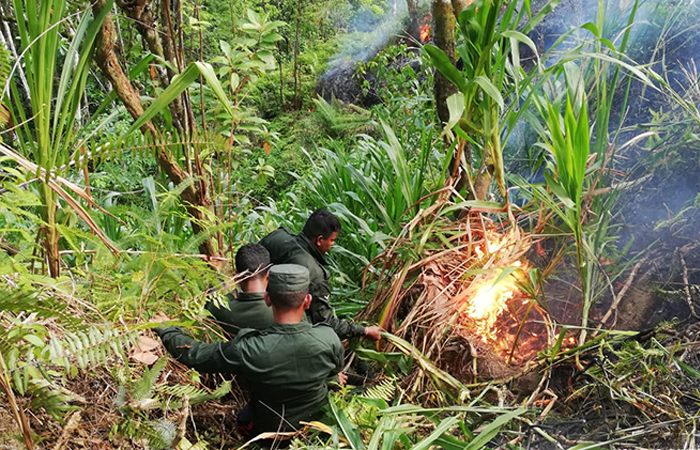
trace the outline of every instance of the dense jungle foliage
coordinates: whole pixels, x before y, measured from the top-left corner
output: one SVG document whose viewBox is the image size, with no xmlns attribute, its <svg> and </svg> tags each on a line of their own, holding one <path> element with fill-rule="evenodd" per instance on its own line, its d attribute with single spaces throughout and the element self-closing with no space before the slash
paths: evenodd
<svg viewBox="0 0 700 450">
<path fill-rule="evenodd" d="M 346 343 L 350 373 L 360 359 L 371 374 L 363 386 L 347 386 L 330 393 L 324 420 L 274 440 L 294 448 L 411 449 L 496 449 L 697 448 L 700 422 L 700 151 L 699 4 L 694 0 L 299 0 L 75 0 L 0 0 L 0 448 L 103 448 L 204 449 L 249 447 L 236 429 L 236 415 L 247 399 L 236 377 L 201 374 L 169 358 L 153 331 L 165 315 L 198 339 L 212 342 L 225 336 L 203 307 L 214 295 L 232 291 L 240 280 L 233 263 L 236 249 L 284 226 L 298 233 L 313 210 L 325 207 L 341 219 L 343 229 L 329 256 L 335 314 L 387 330 L 379 344 L 356 339 Z M 493 309 L 485 322 L 482 301 Z"/>
</svg>

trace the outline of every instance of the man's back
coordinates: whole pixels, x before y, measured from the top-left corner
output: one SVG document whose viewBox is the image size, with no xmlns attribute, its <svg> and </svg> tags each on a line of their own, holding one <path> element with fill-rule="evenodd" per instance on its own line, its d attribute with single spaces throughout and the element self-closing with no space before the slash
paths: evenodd
<svg viewBox="0 0 700 450">
<path fill-rule="evenodd" d="M 295 428 L 300 421 L 314 420 L 327 400 L 327 380 L 343 369 L 343 349 L 339 339 L 330 327 L 323 325 L 313 326 L 307 322 L 296 324 L 276 324 L 262 332 L 250 332 L 239 341 L 240 355 L 246 362 L 246 371 L 242 373 L 249 382 L 251 390 L 251 410 L 256 427 L 262 431 L 275 431 L 280 427 L 280 415 Z M 282 422 L 282 428 L 289 429 L 288 424 Z"/>
<path fill-rule="evenodd" d="M 238 332 L 245 328 L 249 328 L 261 330 L 273 325 L 273 316 L 272 309 L 265 304 L 264 297 L 264 292 L 239 292 L 236 297 L 232 294 L 227 294 L 225 298 L 228 308 L 222 306 L 218 306 L 211 300 L 205 305 L 205 309 L 210 312 L 216 321 L 231 337 L 235 337 Z"/>
<path fill-rule="evenodd" d="M 332 327 L 341 339 L 364 335 L 365 328 L 348 321 L 338 319 L 335 315 L 329 301 L 330 296 L 329 273 L 325 267 L 327 263 L 319 250 L 315 248 L 306 236 L 302 233 L 295 235 L 289 229 L 279 228 L 263 238 L 260 242 L 269 252 L 273 264 L 297 264 L 307 268 L 310 276 L 309 292 L 313 298 L 311 305 L 307 313 L 309 320 L 314 324 L 325 323 Z"/>
<path fill-rule="evenodd" d="M 256 433 L 297 427 L 299 420 L 313 420 L 327 400 L 327 380 L 342 370 L 343 360 L 343 348 L 339 339 L 330 327 L 323 325 L 313 326 L 306 322 L 292 324 L 275 324 L 265 330 L 244 329 L 233 340 L 224 343 L 210 344 L 198 343 L 182 333 L 178 328 L 170 327 L 159 332 L 167 350 L 181 362 L 202 372 L 234 373 L 243 376 L 248 382 L 251 393 L 250 406 Z"/>
<path fill-rule="evenodd" d="M 305 242 L 302 235 L 297 235 L 285 228 L 280 228 L 265 236 L 259 243 L 269 251 L 272 264 L 299 264 L 309 269 L 308 265 L 314 269 L 314 273 L 310 273 L 311 282 L 320 275 L 327 279 L 328 275 L 323 266 L 327 263 L 319 251 L 314 249 L 310 242 Z"/>
</svg>

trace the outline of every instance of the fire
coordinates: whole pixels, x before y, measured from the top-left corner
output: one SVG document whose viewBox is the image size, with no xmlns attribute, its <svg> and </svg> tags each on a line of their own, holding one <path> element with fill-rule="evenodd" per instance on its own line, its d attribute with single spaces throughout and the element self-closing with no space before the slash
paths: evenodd
<svg viewBox="0 0 700 450">
<path fill-rule="evenodd" d="M 474 257 L 481 261 L 476 266 L 493 268 L 492 275 L 481 275 L 472 280 L 465 293 L 460 309 L 460 323 L 468 335 L 481 341 L 505 359 L 510 359 L 511 351 L 518 349 L 512 355 L 519 360 L 527 360 L 546 347 L 546 328 L 536 321 L 538 314 L 533 314 L 531 300 L 521 287 L 526 280 L 526 274 L 529 266 L 526 260 L 516 257 L 526 252 L 530 244 L 523 244 L 521 237 L 515 231 L 503 234 L 487 229 L 483 234 L 484 240 L 474 247 Z"/>
<path fill-rule="evenodd" d="M 494 282 L 487 282 L 480 287 L 477 292 L 470 300 L 464 312 L 474 320 L 475 326 L 481 333 L 481 337 L 484 342 L 488 341 L 490 337 L 494 338 L 498 331 L 493 328 L 500 315 L 506 307 L 507 302 L 512 299 L 518 289 L 516 284 L 517 280 L 513 275 L 509 275 L 506 279 L 494 285 Z"/>
<path fill-rule="evenodd" d="M 431 28 L 432 14 L 428 14 L 423 20 L 420 26 L 420 37 L 422 42 L 428 42 L 431 37 Z"/>
<path fill-rule="evenodd" d="M 425 23 L 421 25 L 420 26 L 420 37 L 422 42 L 426 42 L 430 40 L 431 34 L 431 26 L 429 23 Z"/>
</svg>

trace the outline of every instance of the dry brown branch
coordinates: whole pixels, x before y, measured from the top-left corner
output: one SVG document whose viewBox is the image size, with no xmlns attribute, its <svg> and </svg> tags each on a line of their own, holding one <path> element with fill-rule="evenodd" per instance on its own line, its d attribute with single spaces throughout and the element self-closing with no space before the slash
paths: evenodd
<svg viewBox="0 0 700 450">
<path fill-rule="evenodd" d="M 189 408 L 190 408 L 188 396 L 183 396 L 182 401 L 182 407 L 180 410 L 180 420 L 178 424 L 176 436 L 171 445 L 172 448 L 178 448 L 178 445 L 182 439 L 183 439 L 187 429 L 187 420 L 189 416 Z"/>
</svg>

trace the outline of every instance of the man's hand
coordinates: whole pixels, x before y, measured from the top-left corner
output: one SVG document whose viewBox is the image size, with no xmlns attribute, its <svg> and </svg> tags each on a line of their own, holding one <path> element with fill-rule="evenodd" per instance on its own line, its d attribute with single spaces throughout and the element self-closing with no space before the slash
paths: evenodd
<svg viewBox="0 0 700 450">
<path fill-rule="evenodd" d="M 163 324 L 169 321 L 170 321 L 169 317 L 165 314 L 162 312 L 158 312 L 153 316 L 149 319 L 149 323 L 159 323 Z"/>
<path fill-rule="evenodd" d="M 364 335 L 368 337 L 373 340 L 377 341 L 381 340 L 381 334 L 384 330 L 380 327 L 376 326 L 371 326 L 369 327 L 365 327 Z"/>
<path fill-rule="evenodd" d="M 344 387 L 345 386 L 348 379 L 348 376 L 345 374 L 341 372 L 339 373 L 338 374 L 338 384 L 342 387 Z"/>
<path fill-rule="evenodd" d="M 154 332 L 160 337 L 162 337 L 162 332 L 164 332 L 167 327 L 166 323 L 170 321 L 170 319 L 167 315 L 162 312 L 158 312 L 148 320 L 149 323 L 159 324 L 158 327 L 153 328 L 153 332 Z"/>
</svg>

